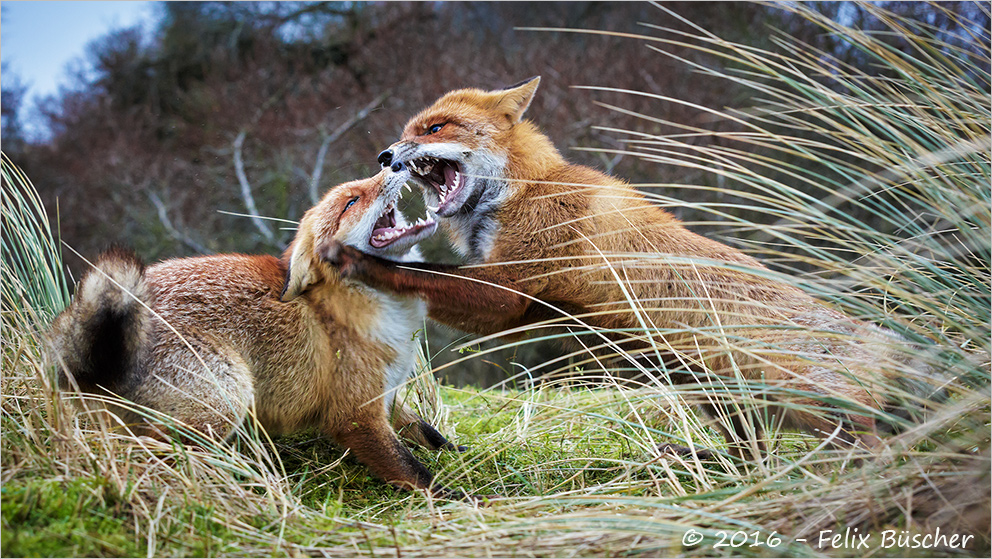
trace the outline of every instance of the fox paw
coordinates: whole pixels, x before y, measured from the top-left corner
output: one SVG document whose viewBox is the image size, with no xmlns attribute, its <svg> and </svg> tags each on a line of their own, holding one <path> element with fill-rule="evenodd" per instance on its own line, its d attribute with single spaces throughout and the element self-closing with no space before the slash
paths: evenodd
<svg viewBox="0 0 992 559">
<path fill-rule="evenodd" d="M 658 452 L 663 455 L 666 454 L 690 458 L 694 451 L 688 447 L 670 443 L 666 443 L 658 446 Z M 712 460 L 714 457 L 712 451 L 704 449 L 697 449 L 695 452 L 696 456 L 701 460 Z"/>
<path fill-rule="evenodd" d="M 319 255 L 322 260 L 332 266 L 338 269 L 340 274 L 345 277 L 350 277 L 356 275 L 359 271 L 359 263 L 363 260 L 364 254 L 352 247 L 346 245 L 336 240 L 329 240 L 320 248 Z"/>
</svg>

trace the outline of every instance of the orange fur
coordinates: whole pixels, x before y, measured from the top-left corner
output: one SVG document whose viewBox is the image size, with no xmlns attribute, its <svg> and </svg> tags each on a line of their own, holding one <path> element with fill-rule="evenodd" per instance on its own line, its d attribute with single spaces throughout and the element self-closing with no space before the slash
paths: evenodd
<svg viewBox="0 0 992 559">
<path fill-rule="evenodd" d="M 344 273 L 381 288 L 421 296 L 428 301 L 431 318 L 480 335 L 553 327 L 576 334 L 595 356 L 625 358 L 665 369 L 672 382 L 687 388 L 697 385 L 708 387 L 700 408 L 727 421 L 719 423 L 735 455 L 765 450 L 757 407 L 786 425 L 826 436 L 839 427 L 835 444 L 877 446 L 875 416 L 887 400 L 882 376 L 896 376 L 919 366 L 900 353 L 903 341 L 892 333 L 852 319 L 817 302 L 801 290 L 777 280 L 757 260 L 733 248 L 694 233 L 627 183 L 590 168 L 568 163 L 534 124 L 521 118 L 537 88 L 538 78 L 508 90 L 486 91 L 471 89 L 449 92 L 406 124 L 401 140 L 379 155 L 381 162 L 421 169 L 415 178 L 429 204 L 437 202 L 442 224 L 461 253 L 476 267 L 466 268 L 425 265 L 397 267 L 386 261 L 345 249 L 335 260 Z M 733 390 L 738 382 L 766 392 L 745 403 Z M 438 186 L 442 173 L 431 169 L 441 169 L 458 180 Z M 846 404 L 835 408 L 823 402 L 829 398 Z"/>
<path fill-rule="evenodd" d="M 118 249 L 104 254 L 81 281 L 72 305 L 56 319 L 51 332 L 54 359 L 59 363 L 61 387 L 115 394 L 133 403 L 164 413 L 207 437 L 227 438 L 253 409 L 259 423 L 274 435 L 316 427 L 350 450 L 378 476 L 401 487 L 431 489 L 438 495 L 459 496 L 434 482 L 432 475 L 397 438 L 393 426 L 415 441 L 433 448 L 452 446 L 410 410 L 393 400 L 397 386 L 413 369 L 416 347 L 414 332 L 426 313 L 421 300 L 379 292 L 341 276 L 320 256 L 330 242 L 369 237 L 386 196 L 395 199 L 405 179 L 384 171 L 375 177 L 335 187 L 302 218 L 296 237 L 283 259 L 235 254 L 166 260 L 145 270 L 134 256 Z M 163 425 L 152 423 L 123 403 L 113 409 L 135 432 L 164 437 Z"/>
</svg>

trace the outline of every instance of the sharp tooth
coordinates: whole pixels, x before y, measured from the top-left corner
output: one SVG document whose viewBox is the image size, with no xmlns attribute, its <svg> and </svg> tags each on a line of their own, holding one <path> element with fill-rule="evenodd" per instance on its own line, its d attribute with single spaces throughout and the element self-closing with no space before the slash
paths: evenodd
<svg viewBox="0 0 992 559">
<path fill-rule="evenodd" d="M 440 206 L 434 207 L 435 206 L 426 205 L 426 209 L 427 209 L 435 213 L 438 211 L 439 207 Z"/>
</svg>

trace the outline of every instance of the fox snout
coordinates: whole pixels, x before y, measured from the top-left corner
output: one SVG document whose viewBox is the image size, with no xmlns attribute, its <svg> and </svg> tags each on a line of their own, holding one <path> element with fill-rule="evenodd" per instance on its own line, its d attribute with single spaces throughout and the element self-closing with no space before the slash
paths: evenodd
<svg viewBox="0 0 992 559">
<path fill-rule="evenodd" d="M 393 153 L 392 149 L 387 149 L 379 153 L 377 160 L 382 168 L 389 167 L 393 173 L 400 172 L 404 167 L 403 161 L 393 161 Z"/>
</svg>

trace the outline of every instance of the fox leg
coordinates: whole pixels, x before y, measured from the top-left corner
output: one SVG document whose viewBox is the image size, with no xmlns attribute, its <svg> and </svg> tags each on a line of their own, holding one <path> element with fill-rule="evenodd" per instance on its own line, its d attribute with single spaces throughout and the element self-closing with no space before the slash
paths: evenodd
<svg viewBox="0 0 992 559">
<path fill-rule="evenodd" d="M 837 449 L 849 449 L 856 447 L 872 450 L 882 443 L 876 433 L 874 420 L 870 417 L 830 409 L 821 402 L 811 398 L 791 399 L 788 411 L 780 406 L 773 406 L 777 412 L 785 416 L 784 426 L 800 429 L 826 440 L 830 437 L 830 446 Z M 701 406 L 707 415 L 717 418 L 716 427 L 725 436 L 730 454 L 743 461 L 760 461 L 767 451 L 761 413 L 734 403 Z"/>
<path fill-rule="evenodd" d="M 801 367 L 795 367 L 796 373 L 790 377 L 787 387 L 797 396 L 788 396 L 788 409 L 782 409 L 786 426 L 803 430 L 827 441 L 831 447 L 841 450 L 856 448 L 872 450 L 881 444 L 872 410 L 880 410 L 880 404 L 868 388 L 870 381 L 864 386 L 858 384 L 864 379 L 858 370 L 852 368 L 849 372 L 839 372 L 830 367 L 805 364 Z"/>
<path fill-rule="evenodd" d="M 341 421 L 340 426 L 330 426 L 325 430 L 335 441 L 351 450 L 359 461 L 366 465 L 375 475 L 395 486 L 404 489 L 427 489 L 436 497 L 455 499 L 463 499 L 466 495 L 435 483 L 433 475 L 397 437 L 390 427 L 383 411 L 375 413 L 360 411 L 348 420 Z"/>
<path fill-rule="evenodd" d="M 235 351 L 225 351 L 221 348 L 199 346 L 195 354 L 184 347 L 162 352 L 155 360 L 166 365 L 159 367 L 154 375 L 146 375 L 129 387 L 122 395 L 140 405 L 174 418 L 177 424 L 174 430 L 160 418 L 146 416 L 136 411 L 129 414 L 135 420 L 138 433 L 166 440 L 176 435 L 185 443 L 196 443 L 204 438 L 223 442 L 241 425 L 254 399 L 254 393 L 250 368 Z"/>
<path fill-rule="evenodd" d="M 397 403 L 393 406 L 392 414 L 392 425 L 396 433 L 402 438 L 420 446 L 433 450 L 465 451 L 467 447 L 455 445 L 449 441 L 432 426 L 416 413 L 404 405 Z"/>
<path fill-rule="evenodd" d="M 699 409 L 708 417 L 715 420 L 715 426 L 724 437 L 728 445 L 728 450 L 731 455 L 743 462 L 760 462 L 763 458 L 767 451 L 764 435 L 764 430 L 757 413 L 750 409 L 745 408 L 738 403 L 713 398 L 718 401 L 698 405 Z M 699 452 L 701 458 L 712 456 L 711 451 Z M 676 446 L 675 451 L 682 448 Z M 675 453 L 685 454 L 683 451 Z"/>
<path fill-rule="evenodd" d="M 874 418 L 856 413 L 846 413 L 840 410 L 826 408 L 823 404 L 812 399 L 804 399 L 797 402 L 803 411 L 793 411 L 791 423 L 796 427 L 829 441 L 829 445 L 835 449 L 846 450 L 859 447 L 866 450 L 874 450 L 882 443 L 878 435 Z M 816 407 L 822 408 L 823 412 L 812 409 Z M 808 408 L 813 411 L 804 411 Z"/>
<path fill-rule="evenodd" d="M 743 462 L 753 461 L 760 462 L 768 451 L 764 438 L 764 430 L 757 415 L 750 410 L 740 409 L 736 404 L 727 406 L 721 406 L 722 416 L 716 425 L 718 430 L 723 434 L 728 444 L 728 449 L 731 454 Z"/>
<path fill-rule="evenodd" d="M 355 278 L 375 288 L 402 294 L 419 296 L 427 301 L 430 316 L 443 323 L 465 331 L 483 334 L 495 333 L 527 323 L 532 318 L 527 314 L 534 300 L 516 291 L 509 279 L 498 272 L 499 268 L 461 268 L 457 266 L 419 263 L 399 263 L 365 254 L 353 248 L 334 242 L 324 248 L 322 256 L 325 261 L 338 268 L 343 276 Z"/>
</svg>

